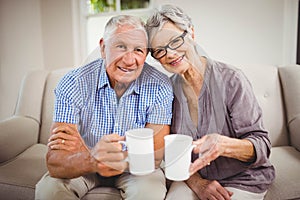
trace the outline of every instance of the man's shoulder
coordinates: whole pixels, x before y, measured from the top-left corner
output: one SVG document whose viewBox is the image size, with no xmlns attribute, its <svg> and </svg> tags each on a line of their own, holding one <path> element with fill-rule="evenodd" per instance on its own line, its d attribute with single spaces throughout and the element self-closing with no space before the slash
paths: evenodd
<svg viewBox="0 0 300 200">
<path fill-rule="evenodd" d="M 61 89 L 62 90 L 71 90 L 67 88 L 72 88 L 76 90 L 75 88 L 79 89 L 79 88 L 84 86 L 85 84 L 88 88 L 92 88 L 93 84 L 94 86 L 96 81 L 97 82 L 101 69 L 102 61 L 103 60 L 99 59 L 80 67 L 74 69 L 70 71 L 62 77 L 57 87 Z"/>
<path fill-rule="evenodd" d="M 102 59 L 98 59 L 91 62 L 79 67 L 74 69 L 67 73 L 64 77 L 66 79 L 83 80 L 92 75 L 99 74 L 103 60 Z"/>
<path fill-rule="evenodd" d="M 74 72 L 77 76 L 81 77 L 82 76 L 87 76 L 91 74 L 97 73 L 101 70 L 101 66 L 103 62 L 103 60 L 102 59 L 98 59 L 96 60 L 95 60 L 74 70 Z"/>
</svg>

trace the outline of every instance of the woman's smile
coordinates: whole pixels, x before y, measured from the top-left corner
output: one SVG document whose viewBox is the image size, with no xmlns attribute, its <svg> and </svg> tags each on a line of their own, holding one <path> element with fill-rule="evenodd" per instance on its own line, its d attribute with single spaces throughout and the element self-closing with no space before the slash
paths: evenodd
<svg viewBox="0 0 300 200">
<path fill-rule="evenodd" d="M 178 64 L 180 64 L 184 57 L 184 56 L 185 55 L 181 56 L 169 63 L 171 66 L 178 66 Z"/>
</svg>

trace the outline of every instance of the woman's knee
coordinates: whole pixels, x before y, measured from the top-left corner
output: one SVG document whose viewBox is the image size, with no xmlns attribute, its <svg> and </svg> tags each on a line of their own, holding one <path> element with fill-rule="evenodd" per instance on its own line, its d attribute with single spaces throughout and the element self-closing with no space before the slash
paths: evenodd
<svg viewBox="0 0 300 200">
<path fill-rule="evenodd" d="M 166 200 L 179 200 L 183 199 L 188 200 L 198 200 L 198 198 L 196 195 L 189 187 L 185 182 L 181 181 L 179 182 L 172 182 L 172 183 L 167 194 Z"/>
</svg>

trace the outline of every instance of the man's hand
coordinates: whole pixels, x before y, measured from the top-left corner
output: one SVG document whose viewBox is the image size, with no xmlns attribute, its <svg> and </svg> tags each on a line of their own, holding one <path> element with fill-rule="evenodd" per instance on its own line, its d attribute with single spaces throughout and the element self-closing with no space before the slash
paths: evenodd
<svg viewBox="0 0 300 200">
<path fill-rule="evenodd" d="M 127 157 L 127 152 L 122 152 L 122 148 L 118 141 L 125 139 L 115 134 L 105 136 L 96 144 L 94 148 L 90 150 L 86 145 L 77 129 L 76 124 L 60 123 L 55 123 L 52 125 L 51 134 L 48 144 L 49 149 L 47 155 L 47 165 L 50 175 L 57 178 L 73 178 L 81 176 L 88 173 L 98 173 L 104 176 L 112 176 L 123 173 L 129 164 L 123 160 Z"/>
<path fill-rule="evenodd" d="M 200 200 L 201 199 L 205 199 L 224 200 L 230 200 L 230 197 L 234 194 L 223 187 L 215 180 L 211 181 L 211 180 L 202 179 L 198 173 L 197 173 L 193 175 L 186 181 L 186 182 L 189 187 L 193 190 Z"/>
<path fill-rule="evenodd" d="M 125 158 L 127 157 L 127 152 L 123 152 L 122 149 L 122 145 L 118 142 L 124 140 L 124 137 L 122 137 L 116 134 L 112 134 L 110 135 L 106 135 L 102 137 L 100 141 L 96 144 L 94 148 L 91 149 L 91 154 L 97 162 L 95 169 L 100 175 L 105 176 L 112 176 L 120 174 L 124 172 L 128 167 L 128 162 L 125 162 Z"/>
<path fill-rule="evenodd" d="M 88 151 L 88 147 L 86 146 L 77 129 L 75 126 L 71 126 L 67 124 L 62 124 L 58 123 L 59 125 L 54 128 L 53 127 L 52 134 L 48 141 L 48 147 L 52 150 L 64 150 L 75 153 L 75 152 Z"/>
</svg>

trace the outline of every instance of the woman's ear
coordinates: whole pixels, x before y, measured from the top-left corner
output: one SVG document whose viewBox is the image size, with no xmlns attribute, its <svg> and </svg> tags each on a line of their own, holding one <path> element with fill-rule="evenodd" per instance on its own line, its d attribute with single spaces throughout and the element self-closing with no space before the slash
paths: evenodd
<svg viewBox="0 0 300 200">
<path fill-rule="evenodd" d="M 192 34 L 191 34 L 193 39 L 195 39 L 194 31 L 194 27 L 191 27 L 191 30 Z"/>
<path fill-rule="evenodd" d="M 101 58 L 105 58 L 105 47 L 104 40 L 102 37 L 99 42 L 100 48 Z"/>
</svg>

